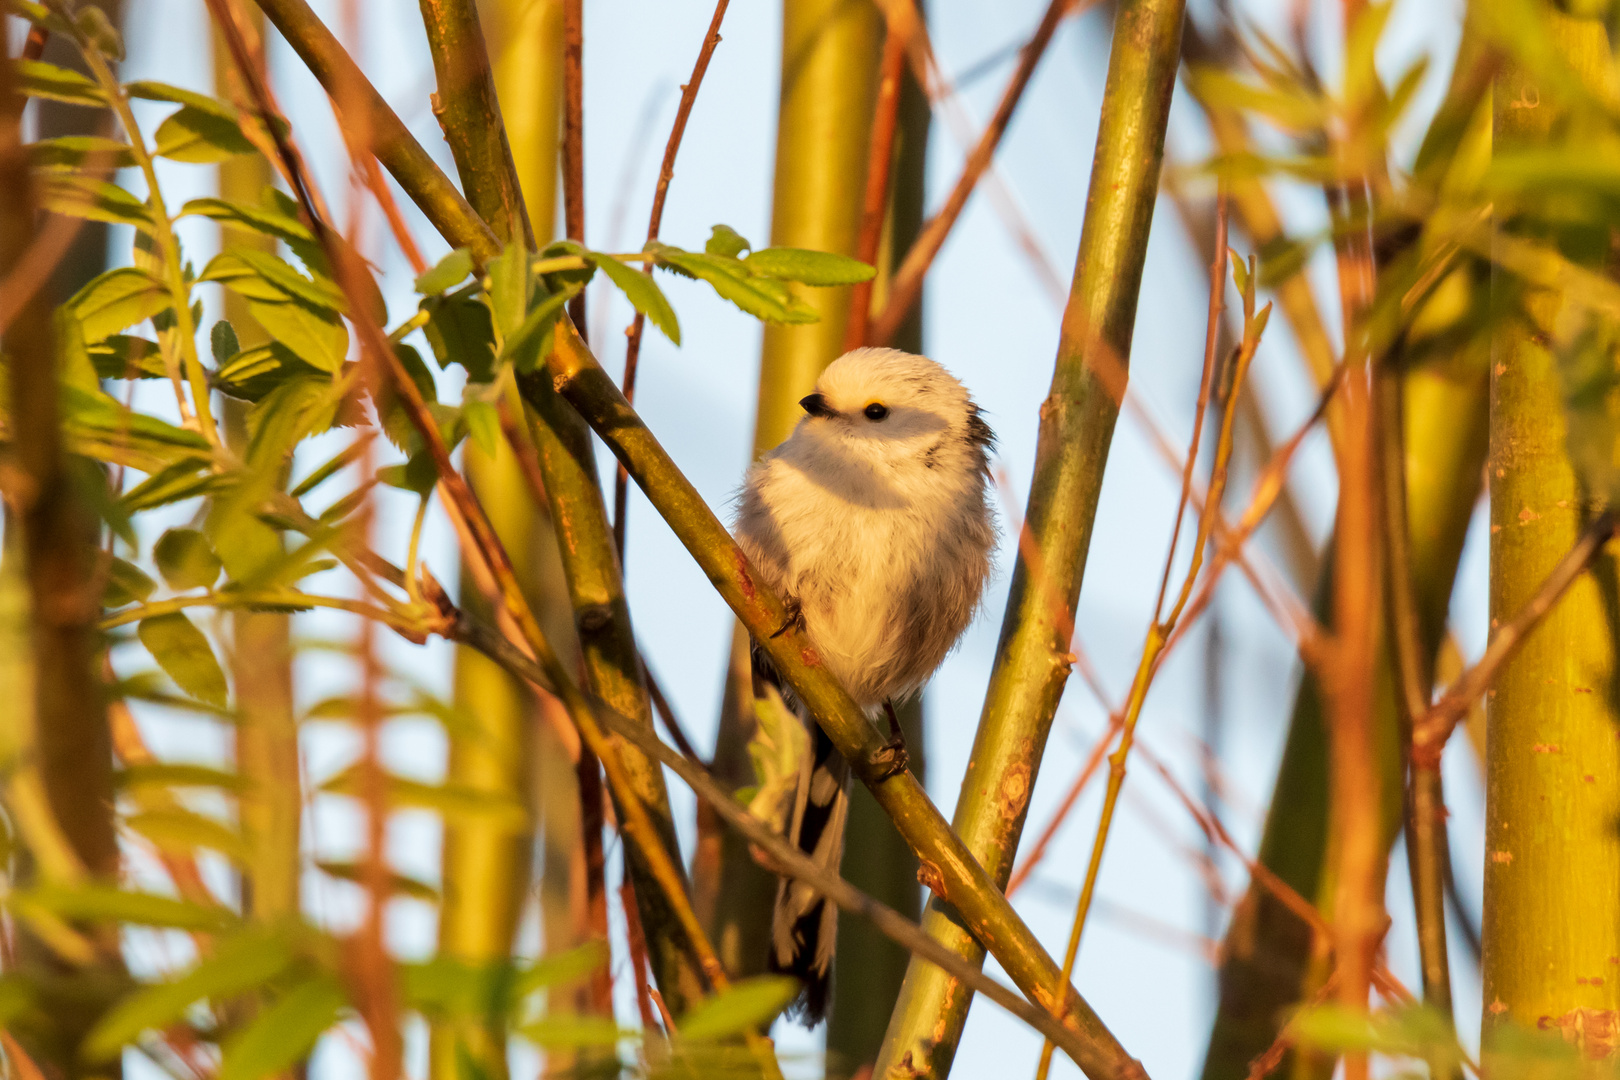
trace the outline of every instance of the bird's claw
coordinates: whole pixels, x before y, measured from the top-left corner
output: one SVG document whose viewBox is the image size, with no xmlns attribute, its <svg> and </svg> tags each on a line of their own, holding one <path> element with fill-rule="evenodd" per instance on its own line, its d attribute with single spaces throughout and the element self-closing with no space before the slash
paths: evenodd
<svg viewBox="0 0 1620 1080">
<path fill-rule="evenodd" d="M 795 629 L 801 632 L 805 630 L 805 621 L 802 606 L 797 597 L 789 596 L 785 602 L 785 617 L 781 626 L 771 635 L 772 640 L 785 634 L 791 629 Z"/>
<path fill-rule="evenodd" d="M 880 779 L 884 780 L 907 771 L 909 767 L 909 754 L 904 739 L 899 737 L 892 737 L 873 757 L 873 762 L 880 770 Z"/>
</svg>

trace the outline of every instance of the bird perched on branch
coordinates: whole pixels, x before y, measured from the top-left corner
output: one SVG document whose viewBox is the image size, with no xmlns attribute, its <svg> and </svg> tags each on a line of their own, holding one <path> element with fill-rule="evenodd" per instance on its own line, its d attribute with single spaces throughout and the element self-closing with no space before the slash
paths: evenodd
<svg viewBox="0 0 1620 1080">
<path fill-rule="evenodd" d="M 918 692 L 959 639 L 976 611 L 989 570 L 996 532 L 988 499 L 988 458 L 994 435 L 961 383 L 931 359 L 890 349 L 864 348 L 846 353 L 824 371 L 813 392 L 799 402 L 806 413 L 787 440 L 759 460 L 747 474 L 736 525 L 737 539 L 759 573 L 784 599 L 821 659 L 871 718 L 887 711 L 894 768 L 905 769 L 905 752 L 892 704 Z M 791 808 L 789 838 L 826 870 L 839 871 L 848 806 L 849 766 L 777 678 L 762 651 L 754 648 L 756 698 L 775 688 L 805 722 L 810 734 Z M 770 966 L 805 983 L 796 1011 L 811 1024 L 825 1013 L 836 932 L 836 909 L 806 884 L 784 879 L 779 885 L 773 920 Z"/>
</svg>

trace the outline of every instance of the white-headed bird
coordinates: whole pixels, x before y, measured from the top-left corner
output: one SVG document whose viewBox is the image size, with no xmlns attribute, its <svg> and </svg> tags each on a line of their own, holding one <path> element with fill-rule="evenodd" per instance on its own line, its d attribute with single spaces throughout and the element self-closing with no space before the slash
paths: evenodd
<svg viewBox="0 0 1620 1080">
<path fill-rule="evenodd" d="M 787 440 L 761 458 L 747 473 L 736 525 L 736 538 L 762 577 L 784 598 L 827 668 L 874 719 L 887 710 L 899 769 L 905 760 L 892 705 L 919 691 L 959 639 L 978 608 L 997 536 L 988 496 L 988 456 L 995 438 L 963 385 L 931 359 L 890 349 L 864 348 L 849 352 L 830 365 L 801 404 L 806 413 Z M 769 967 L 799 977 L 805 986 L 797 1011 L 812 1024 L 825 1014 L 836 933 L 836 909 L 808 885 L 784 879 L 778 886 Z M 806 716 L 810 750 L 800 770 L 788 837 L 825 869 L 838 872 L 847 817 L 849 768 L 825 736 Z M 781 686 L 763 654 L 755 648 L 755 679 Z"/>
</svg>

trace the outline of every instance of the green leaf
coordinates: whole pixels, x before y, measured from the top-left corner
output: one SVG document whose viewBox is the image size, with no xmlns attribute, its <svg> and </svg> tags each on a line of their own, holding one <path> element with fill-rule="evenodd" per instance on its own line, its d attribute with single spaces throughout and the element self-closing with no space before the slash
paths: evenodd
<svg viewBox="0 0 1620 1080">
<path fill-rule="evenodd" d="M 127 766 L 115 773 L 115 784 L 127 789 L 145 786 L 215 788 L 235 792 L 247 787 L 245 782 L 239 774 L 196 764 L 152 762 Z"/>
<path fill-rule="evenodd" d="M 210 96 L 165 83 L 148 80 L 140 80 L 125 84 L 125 90 L 129 97 L 137 99 L 168 102 L 210 113 L 220 117 L 234 120 L 238 112 L 233 106 Z"/>
<path fill-rule="evenodd" d="M 462 414 L 467 424 L 469 433 L 476 444 L 486 455 L 493 457 L 497 454 L 503 438 L 499 416 L 494 406 L 487 402 L 476 398 L 469 398 L 463 402 Z"/>
<path fill-rule="evenodd" d="M 227 684 L 219 664 L 205 635 L 181 611 L 142 619 L 138 626 L 138 636 L 158 664 L 185 693 L 211 704 L 223 706 L 227 699 Z"/>
<path fill-rule="evenodd" d="M 26 97 L 39 98 L 92 107 L 105 107 L 109 104 L 105 94 L 98 84 L 80 73 L 42 61 L 21 59 L 14 62 L 14 71 L 21 93 Z"/>
<path fill-rule="evenodd" d="M 278 302 L 247 300 L 248 311 L 271 338 L 318 372 L 333 374 L 341 369 L 347 353 L 349 338 L 347 329 L 339 316 L 333 312 L 319 309 L 300 300 L 291 299 Z"/>
<path fill-rule="evenodd" d="M 593 252 L 588 255 L 608 278 L 621 290 L 637 311 L 643 313 L 673 344 L 680 345 L 680 331 L 676 315 L 667 299 L 649 274 L 627 265 L 609 255 Z"/>
<path fill-rule="evenodd" d="M 715 224 L 711 230 L 711 236 L 705 245 L 705 253 L 728 258 L 738 258 L 743 251 L 752 249 L 752 244 L 729 226 L 722 224 Z"/>
<path fill-rule="evenodd" d="M 89 343 L 100 342 L 109 336 L 141 322 L 170 307 L 170 295 L 163 284 L 146 271 L 132 267 L 121 267 L 100 274 L 85 285 L 69 301 L 69 306 L 80 323 L 84 340 Z"/>
<path fill-rule="evenodd" d="M 286 1070 L 308 1055 L 322 1034 L 337 1022 L 348 1001 L 342 986 L 333 976 L 323 974 L 301 984 L 260 1014 L 247 1028 L 226 1043 L 218 1080 L 257 1080 Z"/>
<path fill-rule="evenodd" d="M 435 785 L 387 774 L 384 779 L 388 800 L 392 805 L 434 811 L 449 821 L 472 821 L 491 827 L 521 830 L 528 825 L 528 812 L 521 802 L 496 793 L 483 792 L 466 785 L 454 784 Z M 359 766 L 344 770 L 321 785 L 321 791 L 356 798 L 365 797 Z"/>
<path fill-rule="evenodd" d="M 292 378 L 319 376 L 319 370 L 305 362 L 287 346 L 275 341 L 268 344 L 236 353 L 219 366 L 216 377 L 220 391 L 230 396 L 253 402 L 259 401 L 283 383 Z"/>
<path fill-rule="evenodd" d="M 26 147 L 32 168 L 39 169 L 83 170 L 93 168 L 122 168 L 135 166 L 135 157 L 131 148 L 123 142 L 100 136 L 58 136 L 29 143 Z"/>
<path fill-rule="evenodd" d="M 166 378 L 167 374 L 159 346 L 148 339 L 120 334 L 114 334 L 87 346 L 88 355 L 98 379 L 135 379 Z"/>
<path fill-rule="evenodd" d="M 125 59 L 124 45 L 121 36 L 104 11 L 94 6 L 86 6 L 78 10 L 73 17 L 78 29 L 100 53 L 111 60 L 120 61 Z"/>
<path fill-rule="evenodd" d="M 86 1039 L 80 1051 L 92 1063 L 116 1059 L 121 1049 L 147 1030 L 165 1027 L 181 1018 L 193 1004 L 204 999 L 222 1001 L 266 985 L 287 969 L 295 957 L 282 941 L 251 932 L 218 944 L 212 956 L 175 980 L 147 986 L 123 998 L 99 1020 Z"/>
<path fill-rule="evenodd" d="M 204 815 L 181 809 L 164 809 L 130 815 L 125 821 L 127 827 L 142 836 L 163 852 L 175 854 L 192 854 L 197 848 L 206 848 L 226 856 L 238 866 L 247 866 L 252 858 L 252 851 L 244 838 L 229 826 Z"/>
<path fill-rule="evenodd" d="M 211 587 L 219 577 L 222 565 L 205 536 L 199 531 L 187 528 L 174 528 L 165 531 L 153 547 L 153 557 L 166 583 L 176 591 Z"/>
<path fill-rule="evenodd" d="M 473 264 L 469 249 L 464 247 L 452 250 L 433 267 L 416 279 L 415 289 L 419 294 L 430 295 L 441 293 L 460 284 L 473 271 Z"/>
<path fill-rule="evenodd" d="M 488 299 L 494 318 L 494 325 L 500 332 L 503 341 L 508 341 L 523 323 L 529 308 L 532 284 L 528 254 L 521 243 L 508 244 L 500 256 L 490 261 L 486 268 L 490 281 Z"/>
<path fill-rule="evenodd" d="M 468 962 L 441 955 L 422 963 L 401 965 L 401 996 L 405 1005 L 431 1019 L 472 1018 L 497 1019 L 507 1012 L 514 972 L 510 962 L 500 961 L 484 964 Z"/>
<path fill-rule="evenodd" d="M 751 253 L 742 264 L 754 273 L 813 286 L 834 286 L 854 284 L 871 280 L 876 274 L 876 268 L 853 258 L 837 254 L 790 247 L 773 247 Z"/>
<path fill-rule="evenodd" d="M 183 460 L 211 461 L 211 448 L 199 433 L 182 430 L 155 417 L 133 412 L 101 391 L 88 391 L 74 385 L 63 385 L 62 392 L 64 427 L 74 452 L 100 460 L 127 465 L 151 474 Z"/>
<path fill-rule="evenodd" d="M 207 906 L 157 895 L 123 890 L 103 885 L 68 887 L 43 885 L 24 892 L 13 892 L 8 898 L 8 902 L 29 904 L 68 920 L 103 923 L 123 923 L 179 930 L 217 932 L 235 924 L 235 915 L 221 907 Z"/>
<path fill-rule="evenodd" d="M 281 259 L 264 252 L 245 247 L 240 247 L 215 257 L 205 269 L 200 281 L 220 281 L 247 298 L 265 300 L 299 299 L 313 306 L 336 313 L 345 312 L 347 305 L 342 292 L 334 286 L 312 280 Z"/>
<path fill-rule="evenodd" d="M 236 228 L 249 229 L 294 244 L 299 243 L 314 244 L 314 237 L 297 216 L 284 213 L 277 209 L 250 205 L 217 198 L 199 198 L 188 201 L 182 208 L 179 216 L 202 216 Z"/>
<path fill-rule="evenodd" d="M 467 372 L 468 380 L 476 382 L 489 382 L 493 377 L 495 358 L 493 324 L 491 310 L 482 300 L 471 297 L 448 299 L 430 297 L 422 301 L 422 307 L 430 313 L 424 332 L 441 370 L 453 363 L 461 365 Z"/>
<path fill-rule="evenodd" d="M 767 321 L 792 324 L 819 322 L 819 315 L 806 304 L 792 296 L 786 284 L 780 280 L 752 275 L 741 261 L 701 253 L 694 253 L 656 243 L 653 249 L 660 265 L 708 282 L 721 297 L 729 300 L 745 312 Z"/>
<path fill-rule="evenodd" d="M 377 479 L 386 485 L 415 493 L 424 497 L 434 490 L 438 479 L 436 466 L 430 454 L 425 450 L 412 456 L 403 464 L 385 466 L 377 470 Z"/>
<path fill-rule="evenodd" d="M 430 903 L 438 903 L 442 897 L 436 888 L 422 881 L 390 871 L 387 875 L 389 889 L 391 893 Z M 314 866 L 328 875 L 351 883 L 364 885 L 366 881 L 366 871 L 362 865 L 350 862 L 316 861 Z"/>
<path fill-rule="evenodd" d="M 575 982 L 603 968 L 610 960 L 608 948 L 604 942 L 592 941 L 561 953 L 543 957 L 530 967 L 518 973 L 511 988 L 516 1001 L 538 991 Z"/>
<path fill-rule="evenodd" d="M 745 1031 L 766 1026 L 797 996 L 800 988 L 797 980 L 782 976 L 760 976 L 736 982 L 725 991 L 701 1002 L 688 1012 L 676 1025 L 681 1038 L 693 1041 L 713 1040 L 741 1034 Z"/>
<path fill-rule="evenodd" d="M 113 555 L 109 567 L 108 581 L 103 596 L 103 605 L 110 608 L 121 607 L 128 604 L 147 600 L 156 589 L 156 582 L 133 563 Z"/>
<path fill-rule="evenodd" d="M 561 1049 L 612 1046 L 625 1039 L 635 1037 L 635 1032 L 620 1028 L 610 1018 L 602 1017 L 559 1014 L 546 1017 L 523 1026 L 518 1032 L 525 1038 L 544 1049 Z"/>
<path fill-rule="evenodd" d="M 143 482 L 124 494 L 120 500 L 126 512 L 130 514 L 205 494 L 213 487 L 215 479 L 214 474 L 204 470 L 204 463 L 197 460 L 184 460 L 150 476 Z"/>
<path fill-rule="evenodd" d="M 228 321 L 223 319 L 216 322 L 210 331 L 210 350 L 217 368 L 223 367 L 227 361 L 241 351 L 240 341 L 232 324 Z"/>
<path fill-rule="evenodd" d="M 501 358 L 502 363 L 511 362 L 519 372 L 528 373 L 537 366 L 547 334 L 560 316 L 569 300 L 578 292 L 579 285 L 548 295 L 533 307 L 520 325 L 505 340 Z"/>
<path fill-rule="evenodd" d="M 256 149 L 244 135 L 234 116 L 229 118 L 188 105 L 177 110 L 160 124 L 154 136 L 154 154 L 178 162 L 202 164 L 218 163 L 240 155 L 255 153 Z"/>
<path fill-rule="evenodd" d="M 147 205 L 116 184 L 78 173 L 50 172 L 39 176 L 36 194 L 41 208 L 57 214 L 113 224 L 128 224 L 149 232 L 153 228 Z"/>
</svg>

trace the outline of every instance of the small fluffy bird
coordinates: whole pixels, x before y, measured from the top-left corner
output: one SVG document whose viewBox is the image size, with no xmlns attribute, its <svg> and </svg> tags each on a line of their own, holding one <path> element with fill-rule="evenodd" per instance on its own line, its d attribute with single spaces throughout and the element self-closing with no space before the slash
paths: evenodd
<svg viewBox="0 0 1620 1080">
<path fill-rule="evenodd" d="M 988 498 L 988 456 L 995 438 L 963 385 L 931 359 L 891 349 L 861 347 L 832 362 L 801 405 L 806 413 L 787 440 L 759 460 L 747 474 L 736 523 L 736 538 L 760 574 L 787 602 L 823 661 L 870 717 L 888 714 L 898 770 L 906 766 L 892 705 L 919 691 L 953 647 L 977 611 L 997 535 Z M 756 697 L 772 684 L 809 728 L 810 751 L 802 762 L 791 814 L 789 839 L 832 873 L 840 868 L 848 806 L 849 767 L 815 723 L 794 702 L 757 646 L 754 651 Z M 779 882 L 773 922 L 770 968 L 798 977 L 805 987 L 795 1009 L 810 1025 L 821 1020 L 826 1009 L 836 932 L 836 908 L 802 882 Z"/>
</svg>

